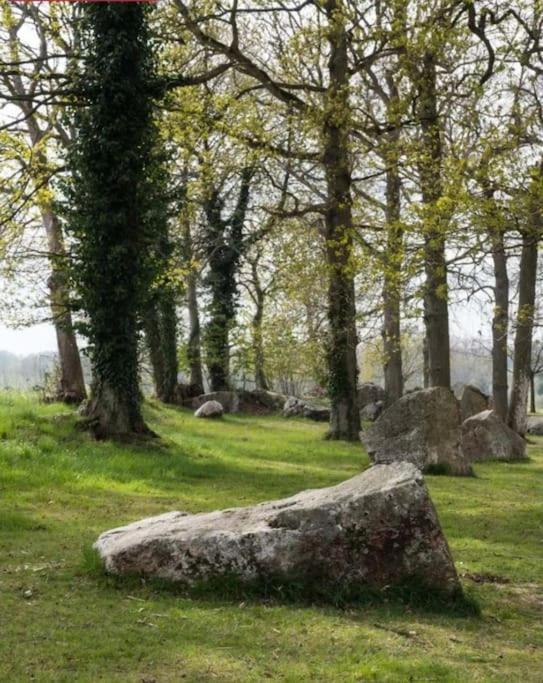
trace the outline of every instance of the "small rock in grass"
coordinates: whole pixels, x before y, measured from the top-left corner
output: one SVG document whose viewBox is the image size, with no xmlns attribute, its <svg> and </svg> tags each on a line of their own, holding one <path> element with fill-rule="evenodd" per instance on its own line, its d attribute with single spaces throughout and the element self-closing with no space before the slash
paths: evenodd
<svg viewBox="0 0 543 683">
<path fill-rule="evenodd" d="M 223 407 L 218 401 L 208 401 L 201 405 L 199 409 L 193 414 L 198 418 L 218 418 L 222 417 L 224 412 Z"/>
</svg>

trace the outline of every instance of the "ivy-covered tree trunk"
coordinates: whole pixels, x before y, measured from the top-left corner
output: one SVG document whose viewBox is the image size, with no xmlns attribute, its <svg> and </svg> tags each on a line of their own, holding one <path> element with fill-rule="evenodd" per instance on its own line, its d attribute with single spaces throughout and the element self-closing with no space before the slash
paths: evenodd
<svg viewBox="0 0 543 683">
<path fill-rule="evenodd" d="M 205 329 L 206 358 L 210 384 L 212 391 L 225 391 L 230 389 L 230 357 L 229 334 L 233 319 L 229 309 L 219 297 L 214 297 L 209 309 L 210 319 Z"/>
<path fill-rule="evenodd" d="M 206 358 L 210 381 L 212 391 L 228 390 L 230 386 L 230 357 L 229 334 L 234 322 L 237 302 L 237 277 L 240 261 L 244 248 L 244 224 L 250 196 L 250 186 L 254 170 L 246 167 L 242 172 L 238 199 L 232 215 L 226 220 L 222 215 L 224 201 L 217 190 L 212 190 L 204 205 L 207 219 L 207 247 L 209 271 L 205 281 L 211 292 L 211 300 L 208 308 L 209 320 L 205 330 Z"/>
<path fill-rule="evenodd" d="M 337 0 L 327 0 L 324 5 L 329 24 L 328 35 L 330 50 L 328 69 L 330 79 L 323 130 L 324 144 L 323 162 L 326 174 L 327 192 L 327 203 L 325 219 L 326 250 L 329 280 L 328 293 L 328 313 L 329 335 L 328 349 L 329 391 L 331 402 L 331 416 L 329 438 L 355 441 L 359 438 L 360 422 L 357 395 L 357 371 L 356 348 L 357 342 L 355 296 L 352 258 L 353 242 L 353 232 L 349 135 L 349 79 L 347 38 L 342 13 L 344 9 Z"/>
<path fill-rule="evenodd" d="M 138 371 L 138 346 L 139 318 L 155 273 L 149 257 L 156 243 L 152 226 L 143 218 L 152 212 L 153 190 L 151 184 L 155 136 L 149 87 L 153 74 L 146 19 L 150 6 L 137 3 L 84 3 L 82 7 L 85 19 L 82 50 L 86 59 L 79 85 L 87 97 L 87 106 L 78 110 L 75 117 L 75 143 L 71 157 L 74 188 L 71 227 L 76 238 L 74 275 L 83 308 L 88 318 L 88 334 L 91 346 L 93 370 L 92 394 L 87 416 L 97 438 L 122 437 L 149 432 L 142 418 Z"/>
<path fill-rule="evenodd" d="M 426 279 L 424 290 L 424 319 L 426 331 L 429 386 L 443 386 L 449 388 L 451 384 L 450 361 L 450 343 L 449 328 L 447 266 L 445 249 L 446 245 L 446 223 L 441 215 L 438 204 L 443 195 L 442 176 L 442 152 L 440 123 L 437 104 L 436 83 L 436 61 L 433 52 L 425 52 L 418 80 L 419 91 L 418 116 L 422 132 L 421 143 L 421 153 L 419 159 L 419 171 L 424 210 L 424 261 Z"/>
</svg>

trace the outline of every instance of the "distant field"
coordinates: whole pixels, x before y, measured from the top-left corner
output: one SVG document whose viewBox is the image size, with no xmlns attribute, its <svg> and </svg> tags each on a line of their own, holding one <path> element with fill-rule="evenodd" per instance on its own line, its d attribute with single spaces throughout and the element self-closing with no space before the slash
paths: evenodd
<svg viewBox="0 0 543 683">
<path fill-rule="evenodd" d="M 163 438 L 161 445 L 148 447 L 97 443 L 74 429 L 74 413 L 62 405 L 40 405 L 34 398 L 0 393 L 0 681 L 96 682 L 244 681 L 543 681 L 543 439 L 529 447 L 530 461 L 524 464 L 493 463 L 476 466 L 477 478 L 428 477 L 428 482 L 465 587 L 482 607 L 482 617 L 454 617 L 391 604 L 340 609 L 215 599 L 187 599 L 147 587 L 121 586 L 90 571 L 83 555 L 101 531 L 142 517 L 174 509 L 197 511 L 248 504 L 291 494 L 301 489 L 334 484 L 358 472 L 369 464 L 361 446 L 323 441 L 325 426 L 303 421 L 229 415 L 221 422 L 197 421 L 189 411 L 146 406 L 148 421 Z"/>
</svg>

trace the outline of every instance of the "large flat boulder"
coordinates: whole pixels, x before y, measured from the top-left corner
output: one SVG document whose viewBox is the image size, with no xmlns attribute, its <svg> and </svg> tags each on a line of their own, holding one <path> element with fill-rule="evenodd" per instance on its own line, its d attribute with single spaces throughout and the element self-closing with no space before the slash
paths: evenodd
<svg viewBox="0 0 543 683">
<path fill-rule="evenodd" d="M 469 418 L 482 412 L 489 409 L 489 397 L 476 387 L 472 385 L 465 385 L 462 390 L 460 401 L 460 405 L 461 421 L 463 422 Z"/>
<path fill-rule="evenodd" d="M 469 462 L 473 462 L 493 459 L 502 460 L 518 460 L 526 457 L 526 444 L 523 438 L 509 427 L 491 410 L 486 410 L 465 420 L 462 425 L 462 446 L 465 457 Z"/>
<path fill-rule="evenodd" d="M 464 457 L 461 447 L 461 429 L 459 405 L 453 393 L 444 387 L 434 387 L 407 394 L 390 406 L 368 429 L 361 433 L 361 438 L 373 463 L 388 463 L 399 461 L 412 463 L 425 472 L 440 472 L 455 475 L 471 475 L 472 471 L 470 464 Z"/>
<path fill-rule="evenodd" d="M 351 590 L 378 589 L 414 581 L 430 589 L 453 593 L 459 590 L 459 581 L 448 546 L 420 471 L 410 463 L 397 463 L 390 465 L 376 466 L 334 487 L 305 491 L 289 498 L 248 507 L 191 515 L 181 512 L 171 512 L 103 533 L 95 544 L 108 572 L 116 574 L 137 574 L 192 585 L 225 577 L 245 583 L 271 582 L 286 585 L 292 583 L 306 590 L 341 589 Z"/>
</svg>

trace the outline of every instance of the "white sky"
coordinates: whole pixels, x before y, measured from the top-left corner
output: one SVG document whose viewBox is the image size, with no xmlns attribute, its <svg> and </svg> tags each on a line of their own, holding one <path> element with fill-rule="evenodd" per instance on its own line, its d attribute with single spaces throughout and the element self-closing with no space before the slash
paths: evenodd
<svg viewBox="0 0 543 683">
<path fill-rule="evenodd" d="M 8 351 L 15 354 L 23 355 L 53 351 L 57 350 L 56 338 L 54 329 L 52 325 L 45 323 L 41 324 L 19 329 L 9 329 L 0 323 L 0 351 Z"/>
<path fill-rule="evenodd" d="M 38 353 L 53 352 L 57 350 L 56 338 L 53 326 L 48 323 L 44 323 L 17 329 L 8 328 L 0 323 L 0 351 L 7 351 L 19 355 Z M 453 336 L 465 338 L 476 338 L 479 332 L 482 328 L 483 336 L 490 337 L 491 331 L 488 320 L 481 320 L 480 310 L 474 306 L 466 305 L 451 308 L 451 332 Z"/>
</svg>

